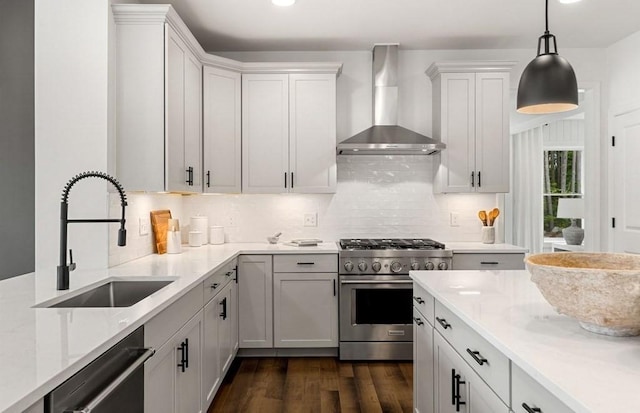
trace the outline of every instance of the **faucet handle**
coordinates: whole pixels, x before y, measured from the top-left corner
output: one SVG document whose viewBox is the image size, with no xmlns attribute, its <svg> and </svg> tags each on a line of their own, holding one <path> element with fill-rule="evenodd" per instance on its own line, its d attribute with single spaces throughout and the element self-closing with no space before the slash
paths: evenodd
<svg viewBox="0 0 640 413">
<path fill-rule="evenodd" d="M 70 261 L 69 266 L 68 264 L 69 271 L 72 271 L 76 269 L 76 263 L 73 262 L 73 256 L 72 249 L 69 249 Z"/>
</svg>

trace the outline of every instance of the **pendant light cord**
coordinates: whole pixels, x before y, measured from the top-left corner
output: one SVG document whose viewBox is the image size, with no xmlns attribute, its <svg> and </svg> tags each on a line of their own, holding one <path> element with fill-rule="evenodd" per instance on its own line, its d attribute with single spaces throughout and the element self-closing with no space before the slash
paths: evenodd
<svg viewBox="0 0 640 413">
<path fill-rule="evenodd" d="M 545 34 L 548 34 L 549 32 L 548 13 L 548 0 L 545 0 Z"/>
</svg>

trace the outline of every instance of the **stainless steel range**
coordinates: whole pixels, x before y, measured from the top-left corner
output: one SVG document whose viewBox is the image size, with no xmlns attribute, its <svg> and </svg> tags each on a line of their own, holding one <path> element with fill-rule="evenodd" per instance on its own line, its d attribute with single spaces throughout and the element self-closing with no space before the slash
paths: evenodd
<svg viewBox="0 0 640 413">
<path fill-rule="evenodd" d="M 412 360 L 413 327 L 412 310 L 412 284 L 409 274 L 409 270 L 447 270 L 451 268 L 452 251 L 445 249 L 445 245 L 429 239 L 341 239 L 339 244 L 340 312 L 340 360 Z"/>
</svg>

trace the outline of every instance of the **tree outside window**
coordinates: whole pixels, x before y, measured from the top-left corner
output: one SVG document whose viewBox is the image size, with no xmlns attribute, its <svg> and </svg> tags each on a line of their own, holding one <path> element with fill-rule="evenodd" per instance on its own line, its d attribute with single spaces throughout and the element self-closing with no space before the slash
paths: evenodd
<svg viewBox="0 0 640 413">
<path fill-rule="evenodd" d="M 544 220 L 543 227 L 544 237 L 562 237 L 562 229 L 566 227 L 570 226 L 570 219 L 556 217 L 559 198 L 583 198 L 583 155 L 582 150 L 549 150 L 544 152 L 543 160 L 544 164 L 543 168 L 544 172 L 544 192 L 543 196 Z M 577 225 L 582 227 L 582 222 L 578 218 Z"/>
</svg>

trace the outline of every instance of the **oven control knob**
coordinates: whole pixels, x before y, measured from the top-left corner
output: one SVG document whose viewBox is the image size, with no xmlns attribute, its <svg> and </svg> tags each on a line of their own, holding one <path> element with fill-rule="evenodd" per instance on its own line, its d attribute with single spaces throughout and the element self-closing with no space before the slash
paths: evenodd
<svg viewBox="0 0 640 413">
<path fill-rule="evenodd" d="M 363 272 L 366 271 L 367 267 L 367 263 L 365 262 L 359 262 L 358 267 L 359 270 Z"/>
<path fill-rule="evenodd" d="M 420 264 L 417 262 L 412 262 L 411 265 L 411 269 L 414 270 L 419 270 L 420 268 Z"/>
<path fill-rule="evenodd" d="M 372 263 L 372 267 L 373 271 L 378 272 L 381 270 L 381 266 L 380 262 L 376 261 Z"/>
<path fill-rule="evenodd" d="M 448 269 L 448 265 L 447 262 L 440 262 L 438 265 L 438 269 L 441 270 L 446 270 Z"/>
<path fill-rule="evenodd" d="M 402 265 L 400 262 L 394 261 L 391 264 L 391 270 L 393 273 L 397 273 L 401 271 L 402 269 Z"/>
<path fill-rule="evenodd" d="M 434 262 L 428 261 L 426 262 L 425 263 L 426 270 L 434 270 L 435 267 L 433 263 Z"/>
<path fill-rule="evenodd" d="M 354 266 L 352 262 L 350 261 L 346 261 L 344 265 L 345 270 L 349 272 L 353 270 Z"/>
</svg>

